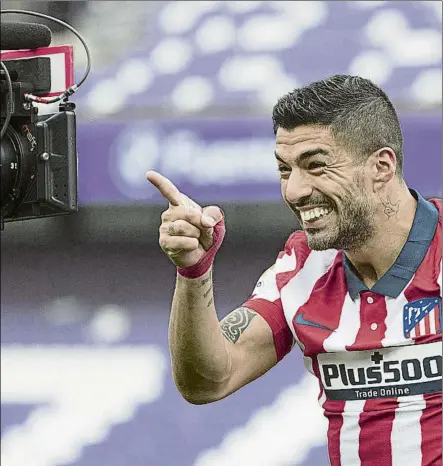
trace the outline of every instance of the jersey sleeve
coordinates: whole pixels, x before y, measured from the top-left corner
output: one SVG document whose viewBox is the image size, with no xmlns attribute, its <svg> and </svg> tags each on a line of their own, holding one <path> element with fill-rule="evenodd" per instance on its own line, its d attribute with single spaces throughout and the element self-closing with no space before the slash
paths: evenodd
<svg viewBox="0 0 443 466">
<path fill-rule="evenodd" d="M 294 344 L 294 338 L 285 318 L 276 279 L 275 265 L 265 271 L 257 282 L 250 298 L 242 305 L 254 311 L 263 317 L 270 327 L 272 331 L 277 355 L 277 360 L 280 361 L 292 348 Z"/>
</svg>

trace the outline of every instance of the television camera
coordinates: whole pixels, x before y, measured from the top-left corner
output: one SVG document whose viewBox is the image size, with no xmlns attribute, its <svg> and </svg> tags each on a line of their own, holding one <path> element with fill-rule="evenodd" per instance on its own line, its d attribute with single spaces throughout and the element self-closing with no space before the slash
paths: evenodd
<svg viewBox="0 0 443 466">
<path fill-rule="evenodd" d="M 89 49 L 85 41 L 74 28 L 62 21 L 48 15 L 22 10 L 2 10 L 1 15 L 8 13 L 33 15 L 57 22 L 71 30 L 84 45 L 87 56 L 87 69 L 78 84 L 74 84 L 73 47 L 69 45 L 51 47 L 51 32 L 48 27 L 37 23 L 13 22 L 1 22 L 0 100 L 1 104 L 0 126 L 1 130 L 1 195 L 0 228 L 4 230 L 4 223 L 48 217 L 72 213 L 78 211 L 77 196 L 77 165 L 75 104 L 68 99 L 87 78 L 91 65 Z"/>
</svg>

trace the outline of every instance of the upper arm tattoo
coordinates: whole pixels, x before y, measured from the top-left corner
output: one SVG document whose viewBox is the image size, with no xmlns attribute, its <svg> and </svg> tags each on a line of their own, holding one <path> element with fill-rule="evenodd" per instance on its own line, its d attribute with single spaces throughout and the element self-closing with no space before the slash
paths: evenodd
<svg viewBox="0 0 443 466">
<path fill-rule="evenodd" d="M 241 335 L 247 328 L 250 324 L 252 320 L 257 314 L 249 309 L 244 307 L 240 307 L 232 312 L 227 316 L 220 322 L 223 334 L 227 339 L 233 343 L 237 342 Z"/>
</svg>

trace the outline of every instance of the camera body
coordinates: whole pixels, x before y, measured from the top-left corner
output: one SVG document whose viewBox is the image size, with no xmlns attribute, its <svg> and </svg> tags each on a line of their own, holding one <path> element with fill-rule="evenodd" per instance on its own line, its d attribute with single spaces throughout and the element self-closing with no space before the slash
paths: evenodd
<svg viewBox="0 0 443 466">
<path fill-rule="evenodd" d="M 65 99 L 54 109 L 52 104 L 37 104 L 28 100 L 26 95 L 31 93 L 35 96 L 48 97 L 59 95 L 73 83 L 73 55 L 71 45 L 1 53 L 1 58 L 9 73 L 12 83 L 12 93 L 10 97 L 3 69 L 0 84 L 1 113 L 0 126 L 6 121 L 6 109 L 11 108 L 11 117 L 1 142 L 1 207 L 0 220 L 2 228 L 4 223 L 66 214 L 77 211 L 77 174 L 76 127 L 75 104 Z M 53 113 L 43 113 L 49 109 Z"/>
</svg>

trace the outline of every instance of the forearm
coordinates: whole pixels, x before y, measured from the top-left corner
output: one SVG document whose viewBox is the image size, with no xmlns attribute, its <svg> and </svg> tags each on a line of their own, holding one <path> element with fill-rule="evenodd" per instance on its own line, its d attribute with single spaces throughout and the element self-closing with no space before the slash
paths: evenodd
<svg viewBox="0 0 443 466">
<path fill-rule="evenodd" d="M 212 269 L 199 279 L 188 279 L 178 275 L 172 305 L 169 332 L 169 342 L 174 379 L 177 386 L 184 397 L 194 401 L 201 397 L 203 402 L 207 395 L 218 391 L 229 377 L 231 368 L 231 362 L 228 348 L 231 343 L 223 336 L 215 309 L 213 293 Z"/>
</svg>

